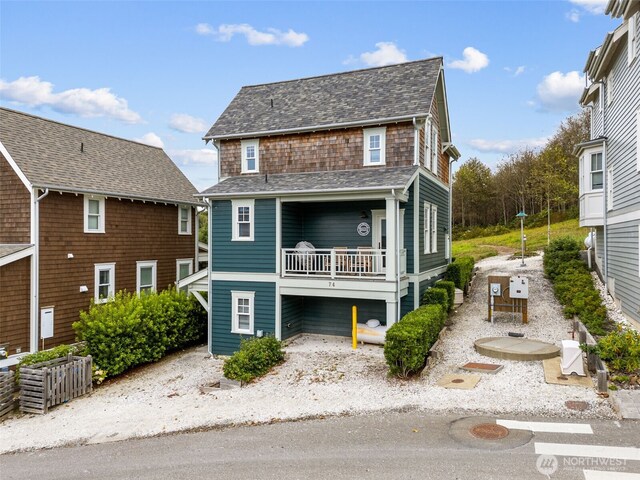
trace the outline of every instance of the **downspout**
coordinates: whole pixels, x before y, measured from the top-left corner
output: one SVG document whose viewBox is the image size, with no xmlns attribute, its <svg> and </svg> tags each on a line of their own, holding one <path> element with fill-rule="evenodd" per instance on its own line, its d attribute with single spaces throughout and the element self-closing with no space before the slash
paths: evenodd
<svg viewBox="0 0 640 480">
<path fill-rule="evenodd" d="M 400 290 L 400 247 L 399 243 L 400 215 L 399 201 L 395 197 L 395 189 L 392 189 L 392 195 L 396 204 L 396 219 L 395 238 L 396 249 L 395 253 L 396 257 L 396 295 L 395 293 L 397 308 L 397 315 L 396 322 L 399 322 L 401 317 Z"/>
<path fill-rule="evenodd" d="M 34 222 L 32 230 L 32 238 L 34 246 L 32 275 L 33 277 L 32 282 L 32 325 L 31 323 L 32 330 L 30 342 L 30 349 L 31 353 L 37 352 L 38 348 L 39 326 L 38 322 L 39 316 L 38 312 L 39 304 L 39 202 L 45 198 L 49 193 L 49 189 L 46 187 L 44 193 L 34 199 Z M 34 187 L 34 195 L 37 195 L 38 189 Z"/>
<path fill-rule="evenodd" d="M 603 160 L 602 164 L 603 172 L 603 216 L 604 248 L 604 270 L 603 274 L 604 278 L 605 291 L 609 293 L 608 282 L 608 240 L 607 211 L 608 207 L 607 202 L 607 184 L 608 180 L 607 175 L 607 160 L 606 149 L 607 145 L 606 134 L 606 110 L 605 85 L 602 80 L 598 82 L 602 86 L 600 93 L 602 109 L 602 135 L 605 139 L 603 143 Z"/>
<path fill-rule="evenodd" d="M 447 264 L 450 264 L 453 256 L 452 251 L 452 237 L 453 239 L 452 224 L 453 211 L 452 204 L 452 191 L 453 187 L 452 180 L 452 168 L 453 162 L 457 160 L 450 156 L 449 159 L 449 180 L 448 178 L 449 186 L 449 227 L 449 238 L 448 253 Z"/>
<path fill-rule="evenodd" d="M 208 216 L 207 221 L 207 233 L 208 231 L 207 239 L 208 249 L 207 256 L 208 254 L 207 271 L 207 299 L 208 309 L 207 316 L 208 320 L 207 325 L 208 351 L 211 355 L 213 348 L 212 323 L 213 318 L 212 305 L 212 298 L 213 294 L 212 281 L 212 267 L 213 261 L 212 238 L 212 209 L 211 200 L 207 198 L 202 198 L 207 205 Z"/>
</svg>

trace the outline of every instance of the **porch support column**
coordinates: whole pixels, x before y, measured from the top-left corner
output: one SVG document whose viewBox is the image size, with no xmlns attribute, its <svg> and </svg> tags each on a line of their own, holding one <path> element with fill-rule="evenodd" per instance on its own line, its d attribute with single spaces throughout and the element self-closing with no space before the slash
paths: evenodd
<svg viewBox="0 0 640 480">
<path fill-rule="evenodd" d="M 394 324 L 398 321 L 397 314 L 397 310 L 398 304 L 394 301 L 386 301 L 386 322 L 387 328 Z"/>
<path fill-rule="evenodd" d="M 396 233 L 398 221 L 397 220 L 397 206 L 398 200 L 393 197 L 388 197 L 386 200 L 386 277 L 386 281 L 395 282 L 397 279 L 397 244 Z"/>
</svg>

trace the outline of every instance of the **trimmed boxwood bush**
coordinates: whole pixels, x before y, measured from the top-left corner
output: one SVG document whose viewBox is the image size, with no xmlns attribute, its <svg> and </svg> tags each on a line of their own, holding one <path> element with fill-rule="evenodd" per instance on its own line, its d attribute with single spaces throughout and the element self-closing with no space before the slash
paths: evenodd
<svg viewBox="0 0 640 480">
<path fill-rule="evenodd" d="M 621 329 L 612 332 L 598 340 L 596 350 L 601 359 L 605 360 L 612 369 L 619 373 L 628 374 L 640 373 L 640 333 L 631 329 Z"/>
<path fill-rule="evenodd" d="M 424 292 L 422 304 L 425 305 L 441 305 L 445 312 L 449 310 L 449 297 L 447 289 L 436 287 L 435 286 L 428 289 Z"/>
<path fill-rule="evenodd" d="M 397 323 L 393 325 L 387 330 L 384 351 L 385 358 L 390 370 L 390 374 L 404 378 L 417 373 L 424 367 L 429 350 L 438 339 L 438 335 L 443 327 L 447 316 L 445 310 L 439 305 L 425 305 L 407 314 Z"/>
<path fill-rule="evenodd" d="M 543 265 L 545 274 L 553 281 L 558 275 L 564 272 L 569 265 L 576 266 L 578 262 L 584 265 L 580 260 L 580 245 L 578 241 L 570 237 L 561 237 L 551 242 L 545 249 L 545 253 L 543 259 Z"/>
<path fill-rule="evenodd" d="M 455 261 L 449 264 L 445 273 L 445 280 L 452 281 L 456 287 L 467 293 L 468 285 L 472 277 L 474 265 L 474 261 L 472 257 L 460 257 L 455 259 Z"/>
<path fill-rule="evenodd" d="M 433 285 L 437 288 L 442 288 L 446 290 L 448 294 L 449 304 L 448 310 L 451 310 L 453 308 L 455 300 L 455 291 L 456 287 L 454 282 L 445 280 L 439 280 Z"/>
<path fill-rule="evenodd" d="M 248 382 L 267 373 L 272 367 L 280 363 L 284 360 L 284 353 L 282 349 L 282 343 L 272 336 L 267 336 L 260 338 L 245 339 L 241 340 L 240 349 L 225 361 L 223 367 L 223 372 L 226 378 L 244 382 Z"/>
<path fill-rule="evenodd" d="M 135 366 L 158 360 L 171 351 L 203 340 L 206 330 L 206 313 L 195 298 L 173 288 L 161 292 L 138 295 L 123 291 L 117 293 L 111 301 L 101 304 L 93 304 L 88 311 L 81 312 L 79 321 L 74 323 L 73 327 L 79 339 L 86 342 L 87 353 L 91 355 L 96 368 L 102 371 L 106 377 L 115 376 Z"/>
</svg>

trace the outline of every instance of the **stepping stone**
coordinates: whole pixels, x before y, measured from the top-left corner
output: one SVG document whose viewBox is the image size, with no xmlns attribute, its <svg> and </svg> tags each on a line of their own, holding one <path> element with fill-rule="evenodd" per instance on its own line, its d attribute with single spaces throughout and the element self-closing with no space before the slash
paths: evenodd
<svg viewBox="0 0 640 480">
<path fill-rule="evenodd" d="M 441 378 L 437 381 L 437 385 L 445 388 L 452 389 L 460 389 L 469 390 L 474 388 L 481 379 L 481 375 L 471 374 L 446 374 Z"/>
<path fill-rule="evenodd" d="M 478 363 L 473 362 L 469 362 L 461 367 L 460 368 L 467 371 L 495 374 L 503 368 L 503 365 L 498 364 Z"/>
<path fill-rule="evenodd" d="M 543 360 L 543 366 L 545 379 L 546 383 L 551 384 L 563 385 L 582 386 L 588 388 L 593 388 L 593 382 L 589 376 L 567 375 L 562 374 L 560 365 L 561 357 L 557 357 Z M 587 372 L 586 367 L 584 372 Z"/>
</svg>

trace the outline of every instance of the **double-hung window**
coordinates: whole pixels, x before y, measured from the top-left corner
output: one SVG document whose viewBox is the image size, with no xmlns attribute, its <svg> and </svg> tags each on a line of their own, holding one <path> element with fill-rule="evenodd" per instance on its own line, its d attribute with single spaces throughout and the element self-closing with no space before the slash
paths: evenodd
<svg viewBox="0 0 640 480">
<path fill-rule="evenodd" d="M 255 292 L 245 291 L 232 291 L 232 324 L 231 333 L 254 335 L 254 304 Z"/>
<path fill-rule="evenodd" d="M 103 264 L 95 264 L 94 297 L 96 303 L 106 303 L 110 297 L 115 296 L 115 263 L 107 263 Z"/>
<path fill-rule="evenodd" d="M 636 57 L 638 56 L 638 45 L 640 41 L 638 38 L 639 34 L 638 31 L 640 26 L 639 23 L 639 15 L 640 14 L 636 13 L 628 19 L 628 27 L 627 38 L 628 42 L 627 47 L 628 61 L 628 65 L 631 65 Z"/>
<path fill-rule="evenodd" d="M 151 292 L 156 291 L 156 283 L 157 261 L 137 261 L 136 290 L 138 294 L 145 292 Z"/>
<path fill-rule="evenodd" d="M 179 235 L 191 235 L 191 207 L 187 206 L 179 206 Z"/>
<path fill-rule="evenodd" d="M 91 195 L 84 195 L 84 233 L 105 233 L 105 198 Z"/>
<path fill-rule="evenodd" d="M 176 262 L 176 282 L 181 280 L 192 274 L 193 270 L 193 259 L 177 259 Z M 185 285 L 181 290 L 186 292 L 188 289 Z"/>
<path fill-rule="evenodd" d="M 432 133 L 432 127 L 431 120 L 427 118 L 425 125 L 425 140 L 424 161 L 424 165 L 427 169 L 431 170 L 431 161 L 432 155 L 431 157 Z"/>
<path fill-rule="evenodd" d="M 431 204 L 425 201 L 423 212 L 424 222 L 423 226 L 424 230 L 424 254 L 435 253 L 437 252 L 437 205 Z"/>
<path fill-rule="evenodd" d="M 603 188 L 603 173 L 602 152 L 598 152 L 590 154 L 591 178 L 591 190 L 597 190 Z"/>
<path fill-rule="evenodd" d="M 431 149 L 431 170 L 436 176 L 438 173 L 439 148 L 438 134 L 438 130 L 436 126 L 432 126 L 432 133 L 433 137 Z"/>
<path fill-rule="evenodd" d="M 386 142 L 385 138 L 386 134 L 386 130 L 385 126 L 380 128 L 366 129 L 364 131 L 364 166 L 385 165 L 385 148 Z"/>
<path fill-rule="evenodd" d="M 241 141 L 242 157 L 242 173 L 255 173 L 259 172 L 259 140 L 256 139 L 252 140 L 245 140 Z"/>
<path fill-rule="evenodd" d="M 237 241 L 254 241 L 254 200 L 233 200 L 232 205 L 233 227 L 232 240 Z"/>
<path fill-rule="evenodd" d="M 432 205 L 431 208 L 431 252 L 433 253 L 437 252 L 437 245 L 438 241 L 437 236 L 437 205 Z"/>
</svg>

